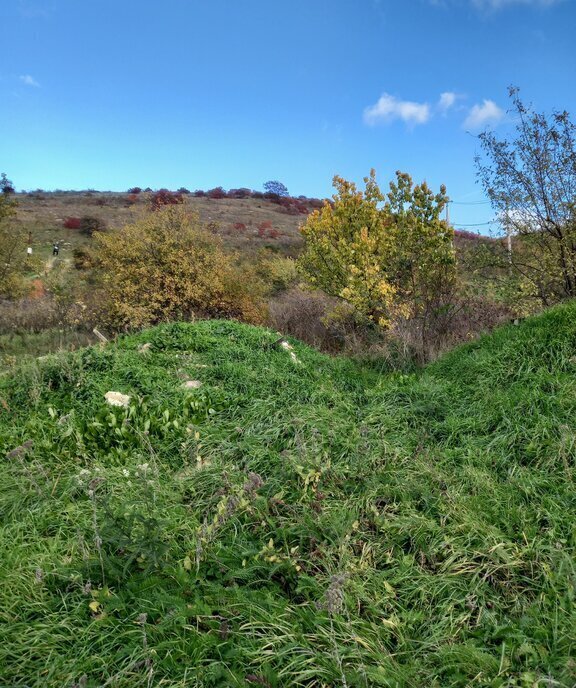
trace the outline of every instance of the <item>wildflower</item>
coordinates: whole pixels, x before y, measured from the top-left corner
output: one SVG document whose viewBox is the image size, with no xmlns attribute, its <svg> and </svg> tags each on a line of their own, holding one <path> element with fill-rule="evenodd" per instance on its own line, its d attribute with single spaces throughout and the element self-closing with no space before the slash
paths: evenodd
<svg viewBox="0 0 576 688">
<path fill-rule="evenodd" d="M 130 475 L 130 471 L 126 469 L 124 469 L 123 468 L 122 473 L 124 477 L 129 477 Z"/>
<path fill-rule="evenodd" d="M 122 394 L 123 393 L 112 391 L 108 391 L 104 396 L 109 405 L 123 407 L 128 407 L 130 402 L 130 396 Z"/>
</svg>

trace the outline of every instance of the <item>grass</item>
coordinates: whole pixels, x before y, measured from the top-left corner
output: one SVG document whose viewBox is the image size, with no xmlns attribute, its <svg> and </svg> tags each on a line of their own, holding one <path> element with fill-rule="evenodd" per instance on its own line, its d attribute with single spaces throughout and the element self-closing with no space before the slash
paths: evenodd
<svg viewBox="0 0 576 688">
<path fill-rule="evenodd" d="M 94 343 L 95 337 L 88 333 L 81 331 L 66 329 L 49 328 L 40 332 L 16 332 L 4 334 L 0 334 L 0 373 L 7 373 L 17 364 L 32 360 L 36 357 L 53 353 L 74 350 Z"/>
<path fill-rule="evenodd" d="M 539 687 L 576 685 L 575 534 L 576 305 L 568 304 L 456 350 L 420 373 L 388 373 L 350 360 L 330 358 L 292 341 L 298 362 L 274 345 L 275 332 L 222 321 L 160 326 L 101 349 L 96 347 L 25 364 L 0 383 L 0 505 L 2 517 L 0 572 L 0 686 L 202 686 Z M 103 397 L 110 389 L 131 396 L 129 408 L 107 406 Z M 199 389 L 184 389 L 185 380 L 201 380 Z"/>
</svg>

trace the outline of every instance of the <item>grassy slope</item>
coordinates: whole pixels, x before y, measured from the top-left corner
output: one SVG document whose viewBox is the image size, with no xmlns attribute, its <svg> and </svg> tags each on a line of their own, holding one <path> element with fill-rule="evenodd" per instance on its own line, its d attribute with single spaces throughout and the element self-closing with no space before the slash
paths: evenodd
<svg viewBox="0 0 576 688">
<path fill-rule="evenodd" d="M 68 217 L 94 216 L 103 220 L 108 228 L 117 229 L 133 221 L 146 210 L 149 194 L 141 194 L 135 204 L 131 206 L 127 203 L 128 194 L 69 193 L 48 193 L 37 195 L 17 194 L 17 217 L 24 233 L 31 232 L 34 252 L 45 261 L 51 257 L 53 241 L 59 241 L 61 248 L 58 262 L 71 258 L 73 249 L 88 244 L 89 240 L 77 231 L 63 228 L 63 220 Z M 202 221 L 216 223 L 219 232 L 228 247 L 248 253 L 267 246 L 275 248 L 284 253 L 294 255 L 300 250 L 301 242 L 298 227 L 306 217 L 301 215 L 292 216 L 284 212 L 280 206 L 264 199 L 225 199 L 217 200 L 185 196 L 186 205 L 199 213 Z M 258 224 L 268 222 L 280 233 L 277 238 L 258 236 Z M 234 229 L 234 223 L 242 223 L 247 226 L 244 231 Z"/>
<path fill-rule="evenodd" d="M 0 467 L 2 523 L 0 609 L 0 685 L 17 686 L 253 686 L 573 686 L 576 680 L 574 510 L 576 305 L 567 305 L 455 351 L 419 375 L 382 375 L 343 359 L 330 359 L 295 342 L 298 364 L 285 351 L 272 348 L 274 333 L 226 322 L 163 326 L 122 340 L 117 345 L 44 360 L 0 382 L 0 455 L 32 439 L 33 446 L 11 454 Z M 130 410 L 106 408 L 102 396 L 110 389 L 133 395 Z M 202 379 L 200 390 L 182 390 L 183 379 Z M 150 353 L 138 353 L 139 344 L 151 342 Z"/>
</svg>

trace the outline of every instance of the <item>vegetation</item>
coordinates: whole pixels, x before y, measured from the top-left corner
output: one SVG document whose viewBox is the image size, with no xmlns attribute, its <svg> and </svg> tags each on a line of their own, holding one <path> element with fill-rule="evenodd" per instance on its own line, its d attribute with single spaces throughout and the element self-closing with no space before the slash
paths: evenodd
<svg viewBox="0 0 576 688">
<path fill-rule="evenodd" d="M 478 175 L 494 207 L 499 213 L 508 231 L 519 238 L 511 244 L 508 254 L 500 255 L 500 265 L 509 263 L 520 278 L 519 291 L 538 298 L 545 306 L 576 295 L 576 127 L 571 121 L 567 112 L 555 112 L 550 116 L 535 112 L 522 102 L 517 88 L 510 88 L 517 133 L 515 140 L 500 140 L 492 130 L 482 133 L 479 138 L 485 155 L 477 158 Z"/>
<path fill-rule="evenodd" d="M 300 269 L 313 286 L 350 304 L 360 316 L 383 328 L 391 328 L 400 318 L 420 322 L 421 350 L 425 356 L 429 349 L 431 335 L 439 330 L 434 327 L 449 310 L 455 282 L 455 261 L 452 229 L 439 218 L 447 200 L 444 186 L 436 196 L 425 184 L 414 186 L 408 174 L 397 172 L 397 183 L 391 183 L 386 202 L 372 171 L 371 176 L 365 179 L 365 192 L 358 192 L 355 185 L 339 177 L 334 178 L 335 193 L 334 202 L 311 214 L 301 230 L 306 242 L 304 252 L 299 261 Z"/>
<path fill-rule="evenodd" d="M 281 197 L 288 197 L 289 193 L 287 187 L 282 183 L 278 181 L 272 180 L 264 183 L 263 187 L 266 193 Z"/>
<path fill-rule="evenodd" d="M 236 686 L 374 686 L 430 688 L 572 686 L 576 677 L 574 527 L 575 408 L 573 343 L 576 336 L 576 305 L 568 304 L 457 350 L 419 374 L 390 373 L 344 359 L 330 359 L 293 340 L 291 349 L 278 346 L 275 332 L 224 321 L 163 325 L 108 346 L 42 359 L 0 380 L 0 487 L 2 515 L 0 575 L 0 684 L 12 686 Z"/>
<path fill-rule="evenodd" d="M 173 319 L 192 319 L 197 316 L 210 317 L 234 317 L 250 322 L 262 322 L 265 310 L 258 299 L 258 281 L 254 275 L 236 266 L 233 255 L 225 253 L 216 238 L 202 226 L 198 216 L 179 205 L 170 204 L 115 233 L 95 235 L 98 264 L 103 283 L 101 296 L 104 307 L 99 311 L 101 320 L 114 328 L 135 328 Z"/>
<path fill-rule="evenodd" d="M 7 186 L 0 184 L 4 193 L 0 194 L 0 299 L 15 298 L 24 295 L 28 289 L 28 285 L 24 277 L 26 270 L 32 268 L 35 264 L 34 259 L 26 254 L 26 238 L 23 232 L 15 226 L 14 220 L 16 213 L 17 204 Z"/>
</svg>

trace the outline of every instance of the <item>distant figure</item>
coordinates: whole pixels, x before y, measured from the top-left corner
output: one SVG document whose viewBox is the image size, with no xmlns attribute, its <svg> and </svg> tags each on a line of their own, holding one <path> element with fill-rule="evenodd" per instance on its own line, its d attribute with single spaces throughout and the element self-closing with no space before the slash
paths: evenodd
<svg viewBox="0 0 576 688">
<path fill-rule="evenodd" d="M 27 251 L 27 255 L 30 256 L 32 255 L 32 247 L 30 246 L 28 246 Z"/>
<path fill-rule="evenodd" d="M 54 243 L 53 246 L 53 251 L 52 255 L 54 256 L 58 256 L 59 252 L 59 247 L 58 243 Z"/>
</svg>

